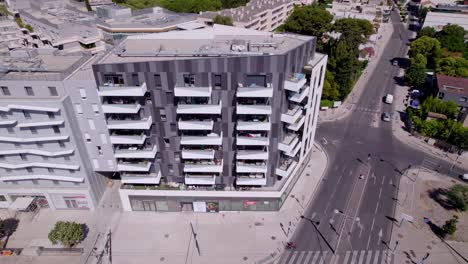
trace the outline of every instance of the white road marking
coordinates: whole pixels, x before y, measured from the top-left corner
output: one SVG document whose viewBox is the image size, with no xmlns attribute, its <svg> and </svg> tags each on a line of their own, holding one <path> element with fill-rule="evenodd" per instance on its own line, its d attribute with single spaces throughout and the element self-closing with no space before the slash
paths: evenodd
<svg viewBox="0 0 468 264">
<path fill-rule="evenodd" d="M 297 257 L 298 253 L 297 251 L 294 251 L 288 263 L 289 264 L 293 264 L 296 257 Z"/>
<path fill-rule="evenodd" d="M 313 212 L 311 216 L 311 220 L 312 219 L 316 216 L 316 212 Z"/>
<path fill-rule="evenodd" d="M 386 260 L 387 255 L 387 251 L 385 249 L 382 253 L 382 255 L 381 262 L 379 263 L 384 264 L 388 263 L 387 262 L 387 258 Z"/>
<path fill-rule="evenodd" d="M 377 211 L 379 207 L 379 204 L 380 200 L 379 202 L 378 200 L 377 205 L 375 209 L 374 214 L 377 214 Z"/>
<path fill-rule="evenodd" d="M 373 264 L 377 264 L 378 263 L 380 251 L 376 251 L 376 253 L 374 257 L 374 261 Z"/>
<path fill-rule="evenodd" d="M 358 264 L 362 264 L 362 263 L 364 260 L 364 258 L 366 251 L 362 250 L 361 251 L 359 259 Z"/>
<path fill-rule="evenodd" d="M 287 251 L 287 254 L 285 254 L 281 257 L 280 261 L 281 262 L 277 264 L 285 264 L 288 258 L 292 253 L 292 251 Z"/>
<path fill-rule="evenodd" d="M 340 257 L 340 255 L 333 255 L 332 259 L 331 260 L 331 264 L 337 264 Z M 344 261 L 343 263 L 345 263 Z"/>
<path fill-rule="evenodd" d="M 304 263 L 309 263 L 310 258 L 312 257 L 313 252 L 311 251 L 309 251 L 305 259 Z"/>
<path fill-rule="evenodd" d="M 354 251 L 353 252 L 352 259 L 351 260 L 351 264 L 355 264 L 356 259 L 358 254 L 358 251 L 356 250 Z"/>
<path fill-rule="evenodd" d="M 375 221 L 375 215 L 372 221 L 370 232 L 372 234 L 372 231 L 374 227 Z M 369 238 L 368 240 L 366 249 L 370 248 L 369 247 L 372 235 L 370 235 L 369 234 Z"/>
<path fill-rule="evenodd" d="M 370 262 L 372 258 L 372 251 L 368 251 L 367 259 L 366 260 L 365 264 L 370 264 Z"/>
<path fill-rule="evenodd" d="M 296 263 L 301 263 L 301 261 L 304 256 L 306 252 L 307 251 L 302 251 L 299 256 L 297 260 L 296 259 Z"/>
<path fill-rule="evenodd" d="M 317 254 L 315 254 L 312 260 L 311 264 L 314 264 L 317 260 L 320 255 L 320 252 L 317 252 Z"/>
<path fill-rule="evenodd" d="M 322 255 L 320 258 L 320 260 L 318 264 L 324 264 L 324 258 L 325 260 L 328 252 L 329 251 L 325 251 L 323 254 L 322 253 L 319 254 L 322 254 Z M 306 261 L 305 263 L 307 263 Z"/>
<path fill-rule="evenodd" d="M 378 197 L 380 200 L 382 192 L 382 187 L 380 187 L 379 195 Z"/>
<path fill-rule="evenodd" d="M 346 251 L 346 255 L 345 255 L 343 263 L 348 263 L 349 255 L 350 253 L 351 255 L 351 251 Z"/>
</svg>

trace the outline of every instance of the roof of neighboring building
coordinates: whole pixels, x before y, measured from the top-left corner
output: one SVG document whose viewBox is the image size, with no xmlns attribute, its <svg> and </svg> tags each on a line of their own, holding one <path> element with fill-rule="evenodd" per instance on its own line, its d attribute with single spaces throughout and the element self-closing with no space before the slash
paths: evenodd
<svg viewBox="0 0 468 264">
<path fill-rule="evenodd" d="M 468 78 L 453 77 L 444 75 L 436 74 L 438 75 L 436 75 L 439 92 L 442 91 L 445 93 L 455 94 L 460 95 L 468 95 Z"/>
<path fill-rule="evenodd" d="M 189 58 L 218 57 L 233 56 L 256 56 L 282 54 L 306 42 L 314 39 L 315 37 L 290 34 L 277 34 L 242 28 L 219 25 L 215 24 L 214 26 L 201 29 L 182 31 L 175 31 L 127 37 L 114 51 L 108 53 L 100 63 L 114 63 L 144 61 L 184 59 Z"/>
<path fill-rule="evenodd" d="M 452 13 L 432 12 L 428 12 L 424 22 L 423 27 L 433 27 L 437 30 L 442 30 L 443 26 L 451 24 L 456 24 L 462 27 L 466 30 L 468 31 L 468 14 L 464 13 Z"/>
</svg>

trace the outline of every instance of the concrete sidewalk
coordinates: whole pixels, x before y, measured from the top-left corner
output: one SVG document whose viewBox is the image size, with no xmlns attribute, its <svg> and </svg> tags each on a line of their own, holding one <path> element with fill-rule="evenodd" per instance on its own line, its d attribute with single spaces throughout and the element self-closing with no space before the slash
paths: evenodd
<svg viewBox="0 0 468 264">
<path fill-rule="evenodd" d="M 84 247 L 88 255 L 96 243 L 99 251 L 103 244 L 103 239 L 98 239 L 98 234 L 112 228 L 112 255 L 114 264 L 149 263 L 256 263 L 260 261 L 271 261 L 279 257 L 284 248 L 284 244 L 291 238 L 302 213 L 310 201 L 327 167 L 327 156 L 321 149 L 314 147 L 310 160 L 279 212 L 227 212 L 213 213 L 173 212 L 122 212 L 116 209 L 117 205 L 108 203 L 101 205 L 99 212 L 79 211 L 59 211 L 43 210 L 30 221 L 21 222 L 17 232 L 12 236 L 9 247 L 25 247 L 33 244 L 39 246 L 51 246 L 47 239 L 47 234 L 57 220 L 71 220 L 87 224 L 91 228 L 87 238 L 79 247 Z M 14 257 L 2 258 L 2 263 L 85 263 L 86 257 L 46 257 L 34 257 L 18 256 Z M 96 263 L 95 254 L 92 254 L 87 263 Z M 195 242 L 191 228 L 191 223 L 197 235 L 197 241 Z M 104 201 L 113 201 L 112 196 L 117 192 L 112 192 Z M 101 263 L 108 263 L 106 255 Z M 200 254 L 197 249 L 197 242 Z"/>
<path fill-rule="evenodd" d="M 373 73 L 382 55 L 385 48 L 393 33 L 394 28 L 392 23 L 383 23 L 381 29 L 378 34 L 378 39 L 377 43 L 375 47 L 375 56 L 371 58 L 365 70 L 360 77 L 353 88 L 352 92 L 346 97 L 342 103 L 342 105 L 337 108 L 330 109 L 326 110 L 321 110 L 319 113 L 319 122 L 326 122 L 339 120 L 348 116 L 356 106 L 361 96 L 369 78 Z"/>
</svg>

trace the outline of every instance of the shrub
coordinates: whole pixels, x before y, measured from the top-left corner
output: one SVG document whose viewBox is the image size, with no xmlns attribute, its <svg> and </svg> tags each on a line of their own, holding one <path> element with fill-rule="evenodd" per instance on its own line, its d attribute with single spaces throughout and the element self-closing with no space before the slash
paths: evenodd
<svg viewBox="0 0 468 264">
<path fill-rule="evenodd" d="M 456 231 L 457 230 L 458 216 L 456 215 L 454 215 L 451 219 L 447 220 L 443 226 L 442 229 L 444 233 L 444 234 L 453 235 Z"/>
<path fill-rule="evenodd" d="M 461 211 L 466 211 L 468 206 L 467 207 L 468 201 L 468 186 L 459 184 L 456 184 L 449 189 L 447 196 L 450 201 L 455 208 Z"/>
<path fill-rule="evenodd" d="M 62 221 L 58 221 L 55 225 L 53 229 L 49 232 L 48 237 L 52 244 L 57 245 L 55 244 L 60 243 L 66 247 L 70 247 L 76 244 L 81 241 L 82 235 L 82 228 L 80 224 L 75 222 Z"/>
</svg>

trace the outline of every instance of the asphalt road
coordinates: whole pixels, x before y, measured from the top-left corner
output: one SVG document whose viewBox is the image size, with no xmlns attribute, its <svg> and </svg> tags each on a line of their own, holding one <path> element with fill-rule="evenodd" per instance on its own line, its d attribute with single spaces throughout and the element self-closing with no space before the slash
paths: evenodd
<svg viewBox="0 0 468 264">
<path fill-rule="evenodd" d="M 303 213 L 305 217 L 301 222 L 292 239 L 296 243 L 297 252 L 327 252 L 330 257 L 334 251 L 338 254 L 360 251 L 381 251 L 394 247 L 394 240 L 387 246 L 391 236 L 392 220 L 396 203 L 407 201 L 396 201 L 399 178 L 409 165 L 418 166 L 424 163 L 438 167 L 442 171 L 448 171 L 451 165 L 446 162 L 428 157 L 418 150 L 406 146 L 393 137 L 391 122 L 381 122 L 380 117 L 382 112 L 392 112 L 392 106 L 381 102 L 386 93 L 394 94 L 395 84 L 394 77 L 398 75 L 399 68 L 392 65 L 391 60 L 396 57 L 403 58 L 406 54 L 410 33 L 401 23 L 397 14 L 393 12 L 392 17 L 394 32 L 373 74 L 368 80 L 355 111 L 348 117 L 339 121 L 323 123 L 319 125 L 316 138 L 317 142 L 323 139 L 322 143 L 329 157 L 329 164 L 325 175 L 313 200 Z M 304 263 L 292 260 L 290 255 L 283 263 Z M 331 258 L 323 258 L 325 263 L 329 263 Z M 344 263 L 343 258 L 337 263 Z"/>
</svg>

